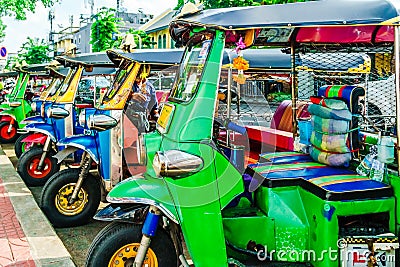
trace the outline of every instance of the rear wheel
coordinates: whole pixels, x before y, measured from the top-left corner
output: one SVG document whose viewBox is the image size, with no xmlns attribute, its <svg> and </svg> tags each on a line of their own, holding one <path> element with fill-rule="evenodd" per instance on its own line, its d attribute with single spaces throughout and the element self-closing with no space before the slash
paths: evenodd
<svg viewBox="0 0 400 267">
<path fill-rule="evenodd" d="M 60 167 L 61 166 L 57 164 L 57 160 L 53 157 L 56 153 L 52 150 L 47 152 L 47 154 L 44 160 L 44 164 L 42 169 L 38 171 L 38 167 L 43 151 L 43 147 L 33 147 L 22 154 L 18 161 L 17 166 L 17 170 L 21 177 L 28 186 L 40 186 L 44 185 L 49 178 L 54 174 L 59 171 Z"/>
<path fill-rule="evenodd" d="M 18 137 L 16 124 L 12 124 L 11 129 L 10 126 L 10 122 L 1 122 L 0 125 L 0 143 L 11 143 L 15 141 Z"/>
<path fill-rule="evenodd" d="M 88 267 L 105 267 L 110 266 L 114 267 L 119 266 L 132 266 L 138 250 L 142 236 L 142 225 L 131 224 L 125 223 L 113 222 L 100 231 L 90 246 L 85 266 Z M 146 255 L 143 266 L 154 267 L 177 267 L 177 258 L 172 240 L 166 232 L 162 229 L 158 229 L 155 236 L 153 237 Z"/>
<path fill-rule="evenodd" d="M 30 142 L 22 142 L 22 140 L 31 135 L 33 134 L 30 132 L 29 132 L 19 136 L 16 140 L 14 146 L 15 154 L 17 158 L 20 158 L 21 155 L 35 144 L 32 143 Z"/>
<path fill-rule="evenodd" d="M 56 227 L 71 227 L 85 224 L 93 217 L 97 210 L 101 199 L 101 185 L 99 179 L 98 179 L 89 173 L 85 179 L 78 194 L 77 198 L 73 203 L 69 203 L 76 184 L 79 178 L 80 168 L 78 169 L 69 169 L 63 170 L 50 178 L 44 186 L 42 190 L 40 205 L 50 222 Z"/>
</svg>

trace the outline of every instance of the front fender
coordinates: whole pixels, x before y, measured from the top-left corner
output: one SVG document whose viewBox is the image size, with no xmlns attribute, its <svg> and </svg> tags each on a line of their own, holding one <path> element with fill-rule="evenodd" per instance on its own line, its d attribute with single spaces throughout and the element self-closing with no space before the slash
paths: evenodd
<svg viewBox="0 0 400 267">
<path fill-rule="evenodd" d="M 41 133 L 50 137 L 53 142 L 56 142 L 55 134 L 53 129 L 52 125 L 45 123 L 32 123 L 27 125 L 26 125 L 24 129 L 29 132 L 36 132 Z"/>
<path fill-rule="evenodd" d="M 107 196 L 107 201 L 111 203 L 129 203 L 150 205 L 155 206 L 161 210 L 167 217 L 176 223 L 179 223 L 178 218 L 174 204 L 172 199 L 163 180 L 163 179 L 148 178 L 138 177 L 134 177 L 124 180 L 119 183 L 111 190 Z"/>
<path fill-rule="evenodd" d="M 123 204 L 125 203 L 118 204 L 112 203 L 97 212 L 97 214 L 93 218 L 100 221 L 121 221 L 131 223 L 135 223 L 139 224 L 144 222 L 149 205 L 142 204 Z"/>
<path fill-rule="evenodd" d="M 1 121 L 11 121 L 11 119 L 12 117 L 15 121 L 16 120 L 16 116 L 14 110 L 12 109 L 6 109 L 8 110 L 4 110 L 0 112 L 0 116 L 2 116 Z M 11 117 L 11 118 L 7 118 L 7 117 Z"/>
<path fill-rule="evenodd" d="M 21 124 L 25 124 L 38 123 L 43 123 L 45 122 L 43 117 L 39 115 L 35 116 L 29 117 L 21 121 Z"/>
<path fill-rule="evenodd" d="M 43 145 L 44 144 L 46 140 L 48 135 L 46 135 L 42 133 L 33 133 L 21 140 L 21 142 L 28 143 L 34 143 L 38 144 L 39 143 Z"/>
<path fill-rule="evenodd" d="M 89 153 L 89 154 L 96 163 L 99 164 L 99 156 L 97 150 L 95 138 L 94 136 L 86 135 L 81 134 L 83 135 L 75 135 L 64 138 L 60 140 L 57 144 L 58 146 L 62 146 L 73 147 L 81 149 Z"/>
</svg>

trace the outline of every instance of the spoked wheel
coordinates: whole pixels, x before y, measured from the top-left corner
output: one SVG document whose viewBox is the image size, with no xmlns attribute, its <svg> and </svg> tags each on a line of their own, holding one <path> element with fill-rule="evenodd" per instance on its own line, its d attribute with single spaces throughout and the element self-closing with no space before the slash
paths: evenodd
<svg viewBox="0 0 400 267">
<path fill-rule="evenodd" d="M 23 134 L 18 137 L 15 142 L 14 147 L 16 157 L 19 158 L 23 153 L 31 148 L 34 144 L 29 142 L 22 142 L 22 140 L 31 135 L 33 134 L 29 132 L 24 134 Z"/>
<path fill-rule="evenodd" d="M 82 225 L 87 223 L 94 215 L 99 205 L 101 197 L 101 185 L 99 180 L 90 174 L 86 177 L 78 194 L 77 198 L 73 203 L 69 203 L 79 176 L 80 169 L 66 169 L 52 176 L 43 187 L 41 196 L 40 205 L 50 222 L 56 227 L 69 227 Z"/>
<path fill-rule="evenodd" d="M 55 152 L 51 150 L 47 154 L 44 160 L 44 164 L 42 169 L 38 171 L 38 166 L 43 152 L 43 148 L 34 146 L 30 149 L 21 155 L 18 161 L 17 166 L 17 170 L 21 177 L 28 186 L 40 186 L 44 185 L 49 178 L 54 174 L 59 171 L 60 167 L 61 166 L 57 164 L 57 160 L 54 158 Z"/>
<path fill-rule="evenodd" d="M 100 231 L 93 241 L 89 249 L 86 261 L 86 267 L 109 267 L 132 266 L 138 250 L 142 236 L 142 225 L 114 222 L 113 222 Z M 152 239 L 150 246 L 147 252 L 143 266 L 154 267 L 177 267 L 177 258 L 172 240 L 168 234 L 162 229 L 158 229 L 156 234 Z"/>
<path fill-rule="evenodd" d="M 10 126 L 10 122 L 1 122 L 0 125 L 0 143 L 11 143 L 15 141 L 18 137 L 16 124 L 12 124 L 11 129 Z"/>
</svg>

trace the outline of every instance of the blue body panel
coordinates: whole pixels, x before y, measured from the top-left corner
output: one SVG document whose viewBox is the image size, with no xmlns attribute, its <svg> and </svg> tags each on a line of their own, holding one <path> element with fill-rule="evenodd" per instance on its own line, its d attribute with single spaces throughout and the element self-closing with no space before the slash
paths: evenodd
<svg viewBox="0 0 400 267">
<path fill-rule="evenodd" d="M 38 132 L 45 134 L 51 137 L 52 142 L 56 142 L 56 138 L 54 130 L 52 125 L 45 123 L 41 122 L 43 123 L 32 123 L 25 126 L 25 128 L 27 131 Z"/>
<path fill-rule="evenodd" d="M 44 123 L 45 121 L 43 117 L 39 115 L 35 115 L 37 116 L 32 116 L 27 118 L 20 122 L 23 124 L 40 123 Z"/>
<path fill-rule="evenodd" d="M 96 141 L 99 155 L 101 155 L 100 162 L 100 171 L 104 180 L 109 181 L 111 178 L 111 138 L 112 138 L 110 129 L 105 131 L 95 132 Z M 100 114 L 110 115 L 110 111 L 100 110 L 95 113 Z"/>
<path fill-rule="evenodd" d="M 89 153 L 90 155 L 96 163 L 99 163 L 99 155 L 96 146 L 96 141 L 94 136 L 90 135 L 73 135 L 75 136 L 71 136 L 61 139 L 57 144 L 57 145 L 70 146 L 79 148 Z"/>
</svg>

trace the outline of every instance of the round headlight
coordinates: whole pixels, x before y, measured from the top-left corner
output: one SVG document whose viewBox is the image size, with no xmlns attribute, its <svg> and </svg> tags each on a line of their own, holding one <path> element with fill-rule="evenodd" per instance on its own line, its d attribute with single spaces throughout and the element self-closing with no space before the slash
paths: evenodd
<svg viewBox="0 0 400 267">
<path fill-rule="evenodd" d="M 86 110 L 84 109 L 80 112 L 78 120 L 79 121 L 79 125 L 83 127 L 85 127 L 86 119 Z"/>
<path fill-rule="evenodd" d="M 36 112 L 37 105 L 36 101 L 33 101 L 31 104 L 31 106 L 32 110 Z"/>
</svg>

